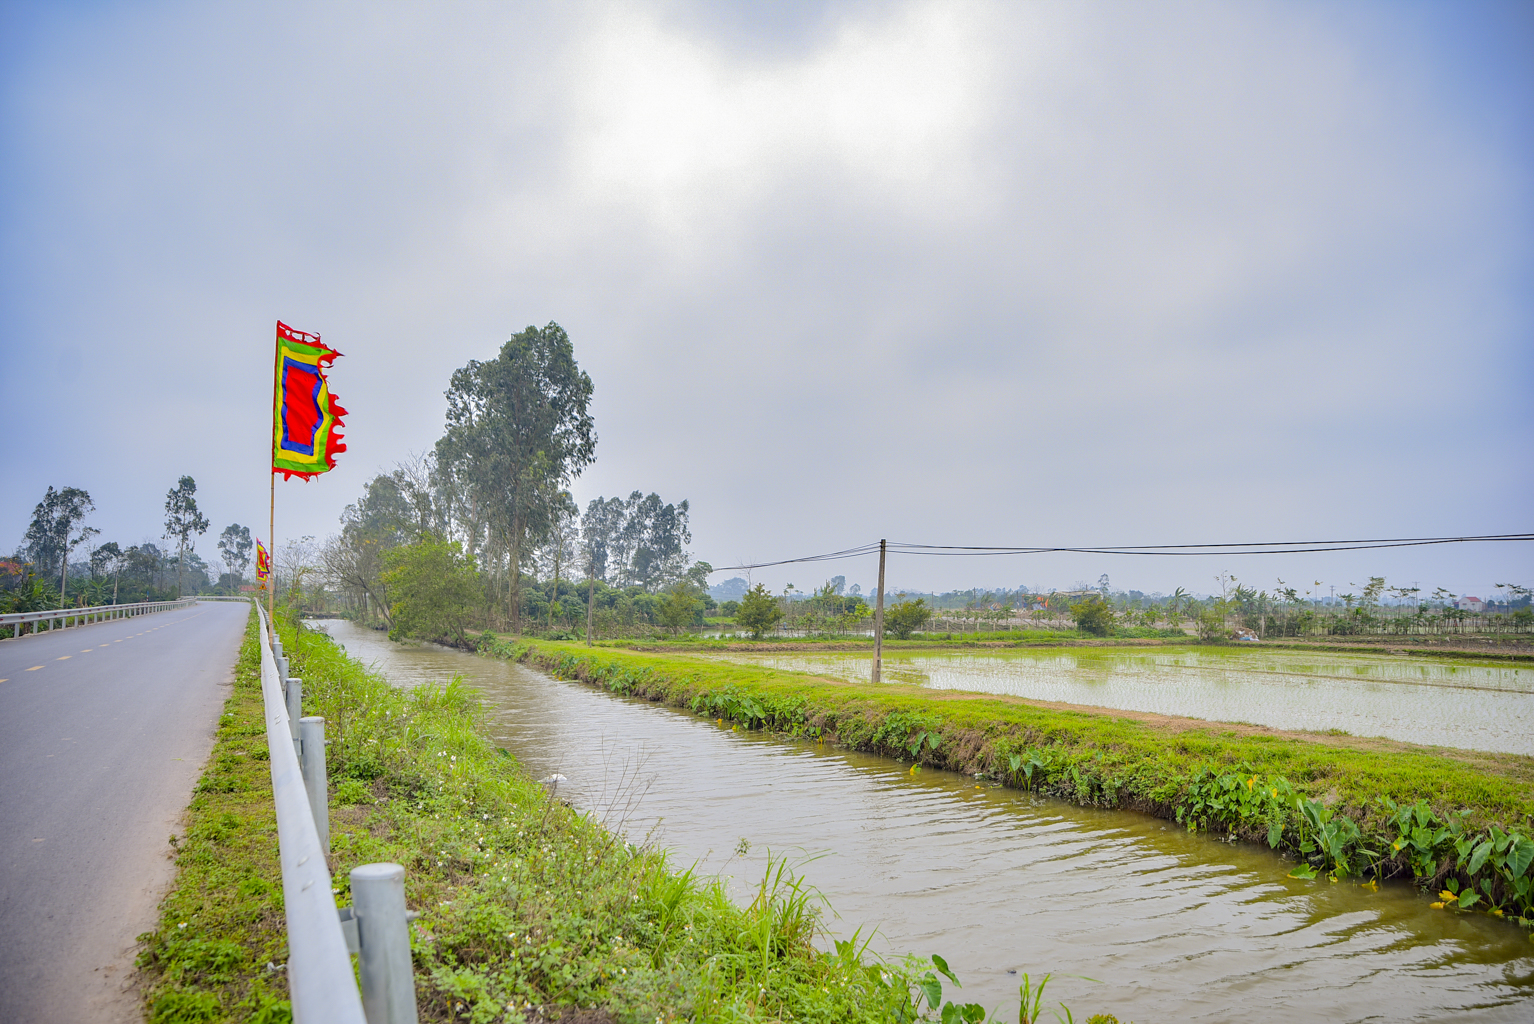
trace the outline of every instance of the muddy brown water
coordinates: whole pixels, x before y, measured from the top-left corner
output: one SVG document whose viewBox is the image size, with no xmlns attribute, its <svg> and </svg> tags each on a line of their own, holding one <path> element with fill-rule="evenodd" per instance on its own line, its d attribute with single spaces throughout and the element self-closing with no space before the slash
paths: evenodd
<svg viewBox="0 0 1534 1024">
<path fill-rule="evenodd" d="M 1355 883 L 1289 880 L 1290 864 L 1261 847 L 1221 842 L 1138 813 L 1077 807 L 1005 789 L 981 788 L 958 774 L 927 771 L 913 778 L 905 766 L 886 759 L 745 732 L 646 702 L 620 698 L 517 665 L 432 646 L 394 644 L 378 633 L 331 619 L 319 625 L 400 687 L 461 676 L 482 693 L 498 740 L 537 775 L 563 774 L 562 795 L 639 839 L 667 847 L 676 864 L 725 875 L 741 897 L 761 877 L 767 849 L 801 860 L 800 873 L 829 900 L 828 927 L 839 936 L 875 929 L 874 950 L 944 955 L 965 986 L 957 995 L 1015 1015 L 1020 973 L 1055 973 L 1046 995 L 1069 1005 L 1078 1021 L 1095 1012 L 1112 1012 L 1125 1022 L 1266 1020 L 1527 1022 L 1534 1019 L 1534 943 L 1516 926 L 1485 916 L 1431 910 L 1429 898 L 1407 885 L 1387 884 L 1374 893 Z M 752 845 L 746 857 L 733 855 L 742 837 Z"/>
</svg>

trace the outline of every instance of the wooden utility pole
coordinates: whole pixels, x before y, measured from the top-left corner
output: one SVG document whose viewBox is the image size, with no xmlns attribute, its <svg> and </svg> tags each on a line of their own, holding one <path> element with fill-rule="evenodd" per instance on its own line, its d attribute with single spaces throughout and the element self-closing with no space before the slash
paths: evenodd
<svg viewBox="0 0 1534 1024">
<path fill-rule="evenodd" d="M 588 647 L 592 646 L 594 607 L 594 593 L 595 583 L 594 558 L 589 551 L 588 564 L 588 570 L 590 577 L 588 596 L 588 619 L 586 641 Z"/>
<path fill-rule="evenodd" d="M 886 548 L 886 540 L 881 538 L 880 548 L 878 580 L 874 626 L 874 657 L 872 669 L 872 682 L 877 683 L 881 682 L 885 576 Z"/>
</svg>

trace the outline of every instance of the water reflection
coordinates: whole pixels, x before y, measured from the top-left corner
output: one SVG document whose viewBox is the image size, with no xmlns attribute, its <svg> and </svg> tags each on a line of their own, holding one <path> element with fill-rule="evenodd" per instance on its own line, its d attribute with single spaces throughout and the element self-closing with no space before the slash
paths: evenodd
<svg viewBox="0 0 1534 1024">
<path fill-rule="evenodd" d="M 1355 736 L 1379 736 L 1415 743 L 1534 755 L 1534 668 L 1488 662 L 1272 650 L 1171 648 L 1150 650 L 1109 649 L 1014 651 L 979 654 L 892 654 L 885 657 L 883 675 L 885 681 L 1223 721 L 1249 723 L 1283 729 L 1322 731 L 1339 728 Z M 759 654 L 730 652 L 709 657 L 849 679 L 870 679 L 871 659 L 867 654 L 809 653 Z"/>
<path fill-rule="evenodd" d="M 398 686 L 462 674 L 484 693 L 499 740 L 539 776 L 556 771 L 570 778 L 561 791 L 578 804 L 619 816 L 643 793 L 625 828 L 635 838 L 650 832 L 684 864 L 697 860 L 736 879 L 741 891 L 761 875 L 764 849 L 824 855 L 804 869 L 841 917 L 831 922 L 843 934 L 864 923 L 879 925 L 878 949 L 942 953 L 961 975 L 965 996 L 993 1007 L 1016 1007 L 1017 970 L 1090 976 L 1103 984 L 1058 976 L 1048 991 L 1077 1010 L 1110 1011 L 1127 1021 L 1267 1019 L 1523 1021 L 1534 1015 L 1534 948 L 1518 928 L 1485 917 L 1445 915 L 1408 887 L 1388 886 L 1376 895 L 1354 885 L 1289 880 L 1285 863 L 1259 848 L 1218 843 L 1139 814 L 1078 808 L 1005 790 L 977 789 L 972 779 L 931 771 L 916 777 L 883 759 L 749 734 L 640 701 L 620 699 L 517 666 L 436 648 L 393 645 L 377 634 L 339 622 L 326 627 L 362 660 L 376 662 Z M 741 836 L 754 845 L 743 861 L 731 855 Z"/>
</svg>

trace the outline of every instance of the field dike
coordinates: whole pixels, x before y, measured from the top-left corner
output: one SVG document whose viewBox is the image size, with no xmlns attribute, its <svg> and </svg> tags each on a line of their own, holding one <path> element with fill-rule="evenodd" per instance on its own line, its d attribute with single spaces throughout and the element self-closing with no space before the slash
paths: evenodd
<svg viewBox="0 0 1534 1024">
<path fill-rule="evenodd" d="M 984 1021 L 985 1009 L 942 1002 L 942 979 L 952 977 L 940 957 L 879 961 L 859 942 L 837 942 L 829 953 L 814 947 L 824 905 L 816 892 L 776 859 L 741 908 L 717 881 L 674 869 L 660 852 L 631 845 L 551 794 L 488 738 L 478 704 L 461 682 L 399 691 L 358 663 L 322 633 L 308 631 L 279 613 L 278 626 L 295 675 L 304 678 L 306 712 L 327 718 L 333 877 L 339 906 L 349 904 L 349 871 L 363 862 L 390 861 L 405 865 L 407 905 L 422 914 L 411 930 L 420 1021 L 620 1023 Z M 184 834 L 171 838 L 178 871 L 155 930 L 140 936 L 139 968 L 146 1020 L 159 1024 L 236 1021 L 273 1024 L 291 1020 L 286 983 L 287 948 L 261 693 L 256 618 L 252 615 L 213 752 L 188 811 Z"/>
<path fill-rule="evenodd" d="M 1434 905 L 1448 912 L 1487 912 L 1534 930 L 1534 758 L 1464 752 L 1361 739 L 1301 735 L 1185 719 L 1153 722 L 1107 712 L 1042 706 L 1012 698 L 847 681 L 692 657 L 559 642 L 517 642 L 487 634 L 479 642 L 485 654 L 526 662 L 558 676 L 743 726 L 823 739 L 840 745 L 1089 805 L 1139 810 L 1199 830 L 1265 844 L 1297 860 L 1294 877 L 1410 879 L 1438 896 Z"/>
</svg>

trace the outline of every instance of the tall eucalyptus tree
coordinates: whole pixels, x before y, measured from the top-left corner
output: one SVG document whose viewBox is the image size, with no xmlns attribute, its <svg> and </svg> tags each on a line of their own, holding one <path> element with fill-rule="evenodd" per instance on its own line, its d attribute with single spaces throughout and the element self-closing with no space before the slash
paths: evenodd
<svg viewBox="0 0 1534 1024">
<path fill-rule="evenodd" d="M 73 550 L 98 532 L 94 528 L 78 526 L 95 507 L 89 492 L 72 486 L 57 490 L 49 486 L 43 499 L 34 509 L 34 516 L 25 535 L 28 555 L 33 564 L 46 570 L 59 569 L 61 599 L 67 603 L 67 578 L 69 557 Z"/>
<path fill-rule="evenodd" d="M 589 407 L 593 389 L 591 378 L 577 366 L 568 334 L 555 322 L 543 328 L 529 327 L 508 339 L 494 360 L 473 360 L 453 374 L 448 392 L 447 430 L 435 447 L 439 469 L 455 478 L 474 515 L 486 524 L 487 540 L 495 542 L 497 560 L 507 559 L 506 595 L 514 629 L 520 629 L 520 576 L 524 555 L 549 529 L 559 493 L 594 459 L 596 437 Z"/>
<path fill-rule="evenodd" d="M 176 599 L 181 597 L 182 582 L 186 551 L 193 536 L 203 534 L 211 524 L 198 508 L 195 496 L 197 487 L 194 478 L 188 475 L 180 478 L 177 486 L 168 492 L 166 504 L 165 537 L 177 539 L 178 545 L 177 580 Z"/>
</svg>

